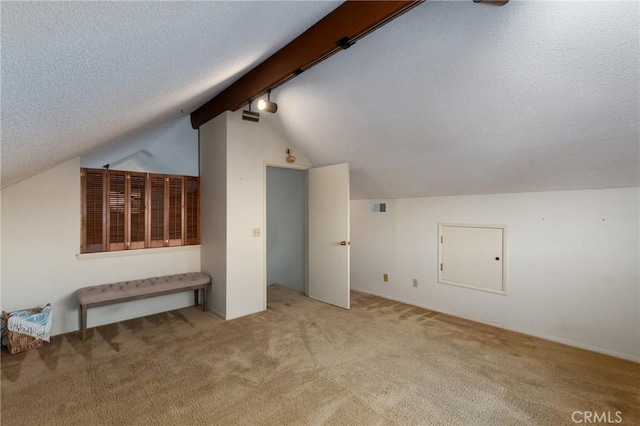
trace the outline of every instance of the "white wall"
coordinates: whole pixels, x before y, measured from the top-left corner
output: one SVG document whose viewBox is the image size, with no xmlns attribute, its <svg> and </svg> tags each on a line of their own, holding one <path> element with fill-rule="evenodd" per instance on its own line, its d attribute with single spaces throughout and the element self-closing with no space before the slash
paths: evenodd
<svg viewBox="0 0 640 426">
<path fill-rule="evenodd" d="M 222 115 L 226 121 L 226 203 L 219 191 L 212 193 L 207 189 L 202 191 L 203 221 L 208 214 L 205 206 L 210 204 L 211 211 L 215 213 L 225 209 L 226 219 L 226 228 L 224 236 L 220 232 L 202 240 L 203 268 L 207 271 L 212 261 L 207 258 L 215 251 L 208 245 L 226 245 L 225 306 L 224 313 L 214 300 L 218 315 L 231 319 L 266 310 L 266 263 L 265 259 L 266 245 L 264 237 L 266 184 L 266 164 L 286 166 L 286 140 L 271 128 L 268 114 L 263 113 L 259 123 L 242 121 L 240 109 L 233 113 L 229 112 Z M 223 150 L 219 147 L 208 151 L 206 147 L 224 143 L 224 132 L 221 128 L 222 124 L 210 122 L 201 127 L 200 141 L 201 147 L 201 173 L 205 181 L 210 181 L 206 167 L 212 167 Z M 298 159 L 296 164 L 302 168 L 307 164 L 306 159 L 294 152 Z M 254 237 L 252 231 L 256 228 L 260 230 L 260 237 Z M 213 298 L 217 298 L 215 283 Z M 209 225 L 202 223 L 203 229 Z"/>
<path fill-rule="evenodd" d="M 157 126 L 140 131 L 98 148 L 81 157 L 81 166 L 89 168 L 101 168 L 106 164 L 110 164 L 110 168 L 115 170 L 134 171 L 195 176 L 199 176 L 198 163 L 198 131 L 192 128 L 189 115 L 187 114 Z"/>
<path fill-rule="evenodd" d="M 260 123 L 242 121 L 240 111 L 228 114 L 227 175 L 227 220 L 227 318 L 234 318 L 261 311 L 266 309 L 266 269 L 265 256 L 266 246 L 264 238 L 266 186 L 266 164 L 287 166 L 286 159 L 287 141 L 270 127 L 268 114 L 263 113 Z M 261 236 L 257 239 L 251 234 L 254 228 L 261 228 Z M 297 155 L 297 165 L 308 164 L 302 156 Z"/>
<path fill-rule="evenodd" d="M 154 249 L 114 253 L 89 254 L 78 257 L 80 245 L 80 159 L 76 158 L 1 191 L 1 244 L 2 262 L 1 279 L 2 309 L 8 311 L 43 305 L 51 301 L 53 308 L 53 335 L 79 329 L 79 306 L 73 292 L 80 287 L 118 281 L 175 273 L 200 271 L 200 246 Z M 88 326 L 93 326 L 188 306 L 193 303 L 193 291 L 170 295 L 91 309 L 88 314 Z"/>
<path fill-rule="evenodd" d="M 224 113 L 200 127 L 201 163 L 200 187 L 201 193 L 201 262 L 202 272 L 208 273 L 212 278 L 212 288 L 210 309 L 222 318 L 226 318 L 226 302 L 227 298 L 226 285 L 227 238 L 226 234 L 227 216 L 227 114 Z"/>
<path fill-rule="evenodd" d="M 640 360 L 640 285 L 639 266 L 640 200 L 638 188 L 620 189 L 442 197 L 389 200 L 389 214 L 371 214 L 371 200 L 352 201 L 351 236 L 352 288 L 431 309 L 634 360 Z M 503 224 L 507 226 L 507 296 L 437 283 L 438 222 L 486 224 Z M 389 283 L 382 283 L 382 273 L 389 273 Z M 419 280 L 418 289 L 412 286 L 413 277 Z"/>
<path fill-rule="evenodd" d="M 305 291 L 307 251 L 307 172 L 303 170 L 275 167 L 267 167 L 266 226 L 267 284 L 279 284 L 292 288 L 301 292 Z"/>
</svg>

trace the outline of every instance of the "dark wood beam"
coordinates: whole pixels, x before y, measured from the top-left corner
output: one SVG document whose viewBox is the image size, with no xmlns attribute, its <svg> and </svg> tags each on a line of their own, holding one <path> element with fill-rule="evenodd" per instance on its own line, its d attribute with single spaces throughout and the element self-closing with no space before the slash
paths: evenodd
<svg viewBox="0 0 640 426">
<path fill-rule="evenodd" d="M 276 87 L 296 76 L 337 52 L 348 47 L 359 39 L 423 2 L 424 0 L 418 1 L 347 1 L 341 5 L 273 55 L 247 73 L 215 97 L 191 113 L 191 122 L 194 130 L 227 110 L 235 111 L 248 102 L 269 89 Z"/>
</svg>

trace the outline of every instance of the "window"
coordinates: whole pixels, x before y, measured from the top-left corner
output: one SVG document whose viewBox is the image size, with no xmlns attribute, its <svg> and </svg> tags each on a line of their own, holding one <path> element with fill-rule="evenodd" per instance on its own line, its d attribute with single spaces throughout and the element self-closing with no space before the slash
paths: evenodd
<svg viewBox="0 0 640 426">
<path fill-rule="evenodd" d="M 200 207 L 199 178 L 191 176 L 166 175 L 98 169 L 81 169 L 82 214 L 81 235 L 81 252 L 86 253 L 200 244 Z"/>
</svg>

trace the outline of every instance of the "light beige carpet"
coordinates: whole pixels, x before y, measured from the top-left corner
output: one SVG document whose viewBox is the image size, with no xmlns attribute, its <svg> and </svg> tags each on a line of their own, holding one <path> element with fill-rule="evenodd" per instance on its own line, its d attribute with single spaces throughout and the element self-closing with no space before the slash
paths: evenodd
<svg viewBox="0 0 640 426">
<path fill-rule="evenodd" d="M 573 424 L 571 417 L 575 411 L 620 412 L 625 424 L 639 424 L 640 365 L 358 293 L 352 293 L 352 309 L 347 311 L 307 299 L 298 293 L 276 285 L 269 289 L 269 308 L 266 312 L 226 322 L 211 313 L 188 308 L 92 329 L 86 342 L 81 342 L 77 332 L 55 337 L 44 348 L 14 355 L 2 351 L 1 418 L 3 425 L 129 425 L 236 425 L 341 424 L 350 425 L 396 424 L 401 425 L 552 425 Z"/>
</svg>

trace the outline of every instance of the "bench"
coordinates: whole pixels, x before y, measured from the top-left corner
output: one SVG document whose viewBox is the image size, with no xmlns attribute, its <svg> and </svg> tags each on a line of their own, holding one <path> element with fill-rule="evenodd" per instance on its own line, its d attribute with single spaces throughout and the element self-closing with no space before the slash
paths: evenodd
<svg viewBox="0 0 640 426">
<path fill-rule="evenodd" d="M 121 282 L 80 288 L 75 292 L 77 299 L 81 306 L 80 319 L 80 324 L 82 340 L 86 340 L 87 324 L 87 312 L 88 308 L 101 306 L 179 292 L 193 290 L 195 297 L 195 305 L 198 305 L 199 290 L 202 290 L 202 308 L 205 312 L 207 305 L 207 289 L 211 278 L 205 273 L 186 273 Z"/>
</svg>

